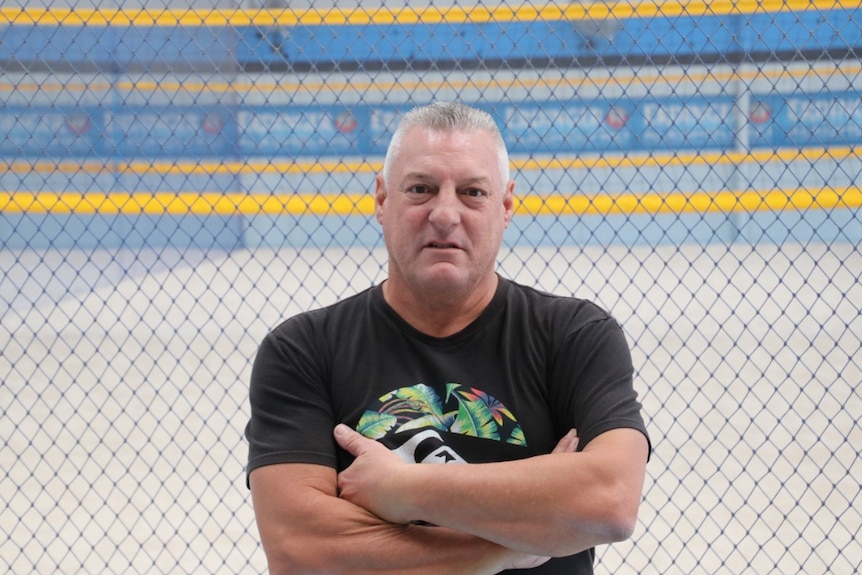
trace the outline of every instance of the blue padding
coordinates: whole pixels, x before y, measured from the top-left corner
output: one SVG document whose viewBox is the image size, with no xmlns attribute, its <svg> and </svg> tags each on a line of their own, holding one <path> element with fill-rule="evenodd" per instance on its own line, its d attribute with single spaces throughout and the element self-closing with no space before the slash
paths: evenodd
<svg viewBox="0 0 862 575">
<path fill-rule="evenodd" d="M 13 25 L 0 29 L 0 62 L 66 63 L 71 66 L 109 66 L 121 69 L 132 64 L 169 63 L 206 66 L 228 64 L 243 66 L 282 63 L 319 65 L 330 69 L 355 64 L 422 65 L 471 62 L 486 65 L 590 59 L 643 62 L 673 60 L 714 62 L 799 54 L 835 53 L 862 49 L 861 9 L 835 9 L 741 15 L 661 16 L 602 21 L 550 21 L 470 23 L 329 25 L 283 27 L 264 29 L 252 26 L 227 27 L 187 26 L 47 26 Z"/>
</svg>

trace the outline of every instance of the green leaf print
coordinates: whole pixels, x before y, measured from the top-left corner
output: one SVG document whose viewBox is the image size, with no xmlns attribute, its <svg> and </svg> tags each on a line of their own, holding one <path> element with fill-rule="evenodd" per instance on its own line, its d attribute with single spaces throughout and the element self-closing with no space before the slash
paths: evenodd
<svg viewBox="0 0 862 575">
<path fill-rule="evenodd" d="M 367 437 L 379 439 L 393 433 L 430 428 L 484 439 L 503 440 L 512 445 L 526 446 L 524 434 L 512 412 L 492 396 L 476 388 L 466 388 L 460 384 L 450 382 L 445 385 L 445 402 L 441 400 L 434 388 L 422 383 L 409 387 L 398 388 L 379 397 L 376 409 L 369 409 L 362 415 L 357 430 Z"/>
<path fill-rule="evenodd" d="M 397 419 L 394 415 L 376 412 L 368 409 L 361 417 L 357 427 L 357 431 L 366 437 L 373 439 L 380 439 L 386 436 L 387 432 L 397 424 Z"/>
<path fill-rule="evenodd" d="M 512 431 L 509 438 L 507 439 L 507 443 L 522 446 L 526 446 L 526 440 L 522 429 L 520 425 L 516 425 Z"/>
<path fill-rule="evenodd" d="M 515 416 L 498 400 L 492 396 L 482 391 L 472 387 L 469 391 L 462 389 L 457 390 L 458 395 L 471 401 L 481 401 L 485 403 L 492 414 L 498 425 L 503 425 L 505 419 L 515 422 Z"/>
<path fill-rule="evenodd" d="M 465 389 L 462 385 L 455 383 L 448 383 L 446 389 L 446 397 L 447 403 L 453 397 L 459 402 L 459 412 L 451 431 L 483 438 L 500 439 L 501 435 L 510 426 L 514 426 L 509 433 L 507 443 L 515 445 L 526 446 L 526 440 L 516 419 L 509 409 L 502 403 L 492 396 L 476 388 Z"/>
<path fill-rule="evenodd" d="M 440 415 L 426 415 L 407 422 L 401 425 L 397 431 L 398 433 L 414 429 L 422 429 L 427 427 L 431 427 L 443 431 L 449 431 L 457 415 L 456 411 Z"/>
<path fill-rule="evenodd" d="M 487 439 L 499 439 L 498 426 L 491 411 L 485 403 L 480 400 L 470 401 L 462 399 L 460 402 L 457 417 L 451 428 L 451 432 Z"/>
<path fill-rule="evenodd" d="M 413 419 L 418 415 L 435 415 L 442 418 L 443 408 L 441 400 L 433 388 L 421 383 L 414 386 L 400 388 L 380 397 L 381 404 L 380 413 L 388 413 L 396 416 L 400 419 Z"/>
</svg>

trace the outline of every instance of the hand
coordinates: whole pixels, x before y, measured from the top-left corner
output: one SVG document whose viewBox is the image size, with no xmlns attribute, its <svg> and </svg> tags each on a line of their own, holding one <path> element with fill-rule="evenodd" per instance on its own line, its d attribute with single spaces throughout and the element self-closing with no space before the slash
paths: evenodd
<svg viewBox="0 0 862 575">
<path fill-rule="evenodd" d="M 505 570 L 531 569 L 539 566 L 550 560 L 550 557 L 530 555 L 512 551 L 511 550 L 512 556 L 502 569 Z"/>
<path fill-rule="evenodd" d="M 505 570 L 512 569 L 531 569 L 539 566 L 548 561 L 550 557 L 531 555 L 519 553 L 512 551 L 513 555 L 505 566 Z M 559 440 L 552 453 L 572 453 L 576 451 L 579 440 L 575 429 L 572 429 Z"/>
<path fill-rule="evenodd" d="M 408 464 L 379 442 L 365 437 L 343 424 L 338 424 L 334 431 L 334 436 L 339 445 L 355 457 L 354 463 L 338 475 L 338 489 L 341 497 L 368 510 L 389 522 L 405 524 L 422 518 L 410 517 L 403 505 L 399 503 L 397 491 L 392 488 L 392 480 L 405 471 Z M 576 451 L 579 440 L 576 430 L 572 429 L 559 440 L 552 453 L 572 453 Z"/>
<path fill-rule="evenodd" d="M 576 429 L 571 429 L 568 433 L 561 438 L 551 453 L 567 453 L 576 451 L 579 441 Z"/>
<path fill-rule="evenodd" d="M 342 423 L 334 428 L 334 436 L 338 444 L 356 458 L 347 469 L 338 474 L 337 483 L 340 497 L 362 507 L 388 522 L 404 524 L 422 518 L 408 517 L 399 502 L 397 490 L 393 486 L 393 479 L 409 465 L 396 454 L 377 441 L 367 438 Z"/>
</svg>

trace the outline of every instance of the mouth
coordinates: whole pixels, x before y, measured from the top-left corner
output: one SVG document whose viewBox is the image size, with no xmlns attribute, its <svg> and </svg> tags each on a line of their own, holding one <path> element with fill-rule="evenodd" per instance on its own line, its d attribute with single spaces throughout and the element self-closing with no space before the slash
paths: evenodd
<svg viewBox="0 0 862 575">
<path fill-rule="evenodd" d="M 424 247 L 435 249 L 460 249 L 460 246 L 454 243 L 446 242 L 430 242 Z"/>
</svg>

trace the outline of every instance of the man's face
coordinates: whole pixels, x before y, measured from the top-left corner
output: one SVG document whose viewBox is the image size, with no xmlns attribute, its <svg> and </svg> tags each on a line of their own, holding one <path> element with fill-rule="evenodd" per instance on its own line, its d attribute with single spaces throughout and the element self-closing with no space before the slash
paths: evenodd
<svg viewBox="0 0 862 575">
<path fill-rule="evenodd" d="M 495 280 L 495 263 L 505 229 L 511 220 L 513 205 L 513 182 L 502 182 L 496 145 L 492 135 L 484 131 L 466 132 L 437 132 L 415 127 L 405 133 L 400 152 L 393 159 L 388 185 L 378 176 L 376 201 L 377 219 L 381 223 L 390 258 L 389 277 L 395 284 L 415 291 L 428 290 L 462 296 Z"/>
</svg>

